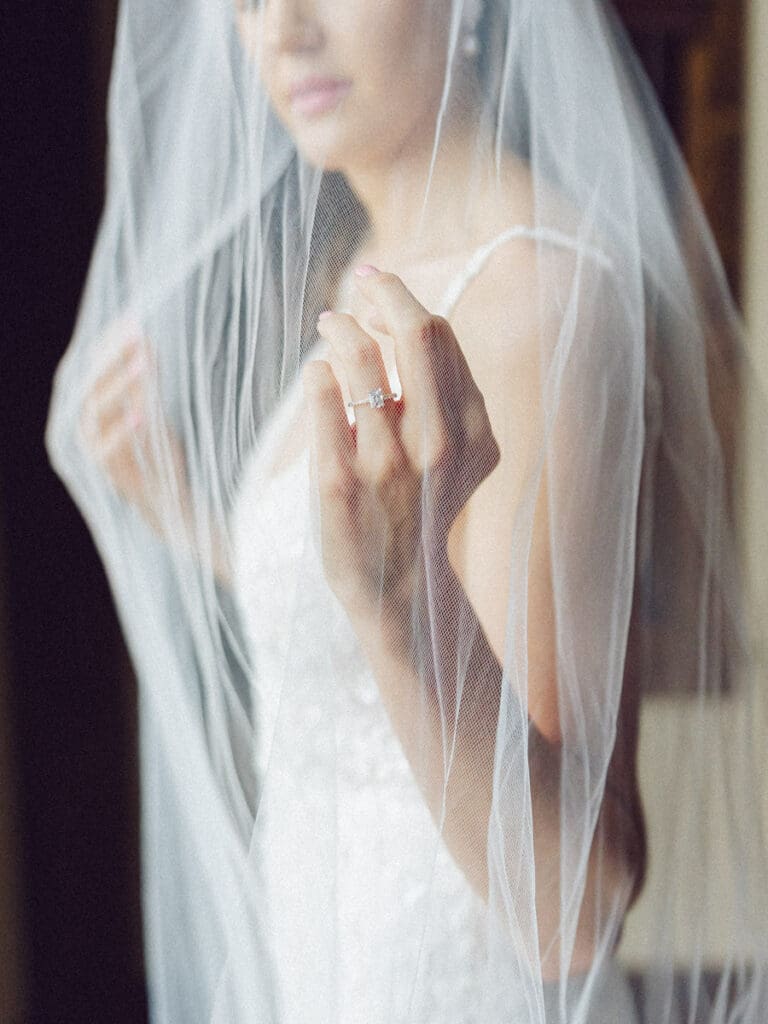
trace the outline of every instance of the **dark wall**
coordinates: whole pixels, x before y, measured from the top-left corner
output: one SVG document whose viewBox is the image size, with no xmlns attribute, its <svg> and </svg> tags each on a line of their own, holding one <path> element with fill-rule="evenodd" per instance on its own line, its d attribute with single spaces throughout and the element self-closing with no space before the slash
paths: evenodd
<svg viewBox="0 0 768 1024">
<path fill-rule="evenodd" d="M 65 5 L 41 2 L 2 5 L 3 217 L 0 232 L 3 289 L 0 424 L 0 541 L 3 549 L 6 632 L 4 656 L 16 786 L 21 918 L 18 941 L 26 980 L 24 1022 L 138 1022 L 145 1019 L 139 924 L 133 693 L 106 582 L 82 521 L 46 462 L 43 435 L 53 373 L 70 337 L 100 207 L 102 186 L 103 56 L 112 47 L 108 34 L 110 7 L 87 2 Z"/>
</svg>

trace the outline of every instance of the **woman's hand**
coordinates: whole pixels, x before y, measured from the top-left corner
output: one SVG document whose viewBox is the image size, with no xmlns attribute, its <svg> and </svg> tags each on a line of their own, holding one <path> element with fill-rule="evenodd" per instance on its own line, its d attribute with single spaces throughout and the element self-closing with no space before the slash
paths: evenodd
<svg viewBox="0 0 768 1024">
<path fill-rule="evenodd" d="M 303 381 L 312 419 L 312 449 L 319 487 L 323 565 L 328 582 L 354 621 L 407 613 L 419 579 L 447 565 L 447 535 L 452 523 L 472 493 L 498 463 L 500 454 L 481 395 L 449 323 L 423 308 L 396 275 L 361 266 L 356 272 L 360 296 L 373 308 L 372 322 L 392 339 L 402 390 L 402 400 L 385 402 L 383 407 L 356 406 L 356 427 L 349 426 L 339 382 L 329 362 L 315 360 L 304 366 Z M 364 399 L 372 388 L 390 389 L 380 346 L 351 315 L 326 312 L 318 321 L 318 332 L 330 345 L 344 372 L 352 399 Z"/>
<path fill-rule="evenodd" d="M 163 508 L 176 497 L 186 500 L 186 467 L 181 443 L 162 417 L 155 361 L 148 340 L 130 323 L 118 320 L 107 330 L 106 341 L 116 338 L 116 353 L 92 384 L 81 406 L 80 427 L 82 440 L 91 457 L 101 468 L 118 494 L 138 509 L 153 528 L 159 529 Z"/>
</svg>

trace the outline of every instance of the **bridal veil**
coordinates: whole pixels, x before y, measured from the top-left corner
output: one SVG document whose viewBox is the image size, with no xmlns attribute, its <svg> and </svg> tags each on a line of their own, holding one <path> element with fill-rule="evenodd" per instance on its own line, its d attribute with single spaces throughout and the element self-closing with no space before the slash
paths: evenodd
<svg viewBox="0 0 768 1024">
<path fill-rule="evenodd" d="M 638 1022 L 765 1022 L 767 1012 L 766 679 L 755 639 L 766 624 L 744 585 L 739 444 L 751 379 L 742 328 L 709 228 L 668 126 L 615 13 L 597 0 L 351 0 L 340 7 L 323 0 L 121 0 L 110 93 L 107 198 L 74 336 L 56 374 L 47 437 L 49 456 L 90 526 L 105 566 L 139 683 L 143 901 L 151 1018 L 170 1024 L 530 1023 L 603 1021 L 590 1011 L 614 962 L 629 982 Z M 414 121 L 423 171 L 410 176 L 412 217 L 401 266 L 386 266 L 434 317 L 425 326 L 440 335 L 446 310 L 404 270 L 411 255 L 445 268 L 444 280 L 488 296 L 488 338 L 456 334 L 476 375 L 514 484 L 499 491 L 494 545 L 463 552 L 466 575 L 445 573 L 444 532 L 482 481 L 465 406 L 475 394 L 463 363 L 438 338 L 430 379 L 405 378 L 388 319 L 374 316 L 375 296 L 357 307 L 359 323 L 380 342 L 389 374 L 385 412 L 401 399 L 406 417 L 426 393 L 444 400 L 452 459 L 416 467 L 419 486 L 410 507 L 417 588 L 405 588 L 408 671 L 384 684 L 324 571 L 324 508 L 316 450 L 267 474 L 264 453 L 297 407 L 302 369 L 318 350 L 318 313 L 344 305 L 342 285 L 370 236 L 367 210 L 336 152 L 358 146 L 360 168 L 396 167 L 382 140 Z M 331 28 L 366 15 L 410 19 L 397 47 L 358 62 L 347 93 L 324 121 L 306 100 L 307 132 L 297 134 L 265 87 L 266 22 L 288 18 L 298 33 L 296 66 L 327 75 L 349 74 Z M 511 216 L 481 222 L 485 190 L 512 179 Z M 432 227 L 448 204 L 468 243 L 456 253 Z M 364 404 L 345 409 L 360 432 L 383 413 Z M 472 254 L 508 231 L 470 283 Z M 382 546 L 370 544 L 384 590 L 394 585 Z M 451 179 L 457 137 L 471 157 Z M 120 392 L 117 369 L 144 369 Z M 406 680 L 399 715 L 390 691 Z"/>
</svg>

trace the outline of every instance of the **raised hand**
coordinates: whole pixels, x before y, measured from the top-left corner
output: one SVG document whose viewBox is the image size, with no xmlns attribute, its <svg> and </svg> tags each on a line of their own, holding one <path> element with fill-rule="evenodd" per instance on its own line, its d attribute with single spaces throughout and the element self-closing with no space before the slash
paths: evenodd
<svg viewBox="0 0 768 1024">
<path fill-rule="evenodd" d="M 186 500 L 187 490 L 185 460 L 179 439 L 168 426 L 162 414 L 155 361 L 150 343 L 133 324 L 117 320 L 107 329 L 105 342 L 116 345 L 116 352 L 90 387 L 81 406 L 80 425 L 81 438 L 86 449 L 120 496 L 139 509 L 153 528 L 160 529 L 163 508 L 167 509 L 169 500 Z"/>
<path fill-rule="evenodd" d="M 373 311 L 372 320 L 393 340 L 402 398 L 385 401 L 382 407 L 356 406 L 356 427 L 350 427 L 339 381 L 329 363 L 318 359 L 307 364 L 302 374 L 312 422 L 312 451 L 319 489 L 323 564 L 327 579 L 337 596 L 354 617 L 401 611 L 407 605 L 426 566 L 445 564 L 448 530 L 466 501 L 499 461 L 500 455 L 481 394 L 448 321 L 425 310 L 397 276 L 365 266 L 356 269 L 358 291 Z M 350 395 L 358 400 L 379 386 L 387 395 L 390 390 L 380 346 L 350 314 L 324 312 L 318 322 L 318 333 L 329 343 L 347 378 Z"/>
</svg>

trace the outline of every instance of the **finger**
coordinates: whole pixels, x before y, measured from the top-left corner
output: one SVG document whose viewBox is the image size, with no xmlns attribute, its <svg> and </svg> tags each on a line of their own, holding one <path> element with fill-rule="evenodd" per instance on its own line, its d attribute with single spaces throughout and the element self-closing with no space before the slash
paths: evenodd
<svg viewBox="0 0 768 1024">
<path fill-rule="evenodd" d="M 379 408 L 366 405 L 355 405 L 356 438 L 359 467 L 364 473 L 370 470 L 375 473 L 380 459 L 387 459 L 399 445 L 397 438 L 397 424 L 398 413 L 394 399 L 385 400 L 382 396 L 391 394 L 385 366 L 378 343 L 365 332 L 352 315 L 327 312 L 318 320 L 318 332 L 330 345 L 339 360 L 347 380 L 351 400 L 366 399 L 371 390 L 381 390 L 383 405 Z"/>
<path fill-rule="evenodd" d="M 91 411 L 84 417 L 83 432 L 91 445 L 111 429 L 115 424 L 135 415 L 140 415 L 143 419 L 147 414 L 147 401 L 146 382 L 140 379 L 134 379 L 124 384 L 121 390 L 115 392 L 110 403 L 102 402 L 101 407 L 97 413 Z"/>
<path fill-rule="evenodd" d="M 97 420 L 109 411 L 110 407 L 121 400 L 122 395 L 134 382 L 148 377 L 153 368 L 147 346 L 136 340 L 124 349 L 106 372 L 97 378 L 86 399 L 84 411 L 89 418 Z"/>
<path fill-rule="evenodd" d="M 322 493 L 348 495 L 350 487 L 355 478 L 355 450 L 353 433 L 344 410 L 342 393 L 337 379 L 329 363 L 325 360 L 313 359 L 306 363 L 302 370 L 302 384 L 309 411 L 312 449 L 318 476 L 318 485 Z"/>
<path fill-rule="evenodd" d="M 106 329 L 95 353 L 95 361 L 100 366 L 94 377 L 97 383 L 110 377 L 132 359 L 134 353 L 141 348 L 145 349 L 149 348 L 148 342 L 137 322 L 126 318 L 113 321 Z"/>
<path fill-rule="evenodd" d="M 446 319 L 431 313 L 416 299 L 398 276 L 369 268 L 359 268 L 367 272 L 357 276 L 358 285 L 365 298 L 378 310 L 379 315 L 394 343 L 396 360 L 403 391 L 404 405 L 402 433 L 405 444 L 415 446 L 423 458 L 433 462 L 461 428 L 466 413 L 471 420 L 476 420 L 475 407 L 482 398 L 453 331 Z"/>
<path fill-rule="evenodd" d="M 115 461 L 121 456 L 128 457 L 135 461 L 136 446 L 140 443 L 143 435 L 144 418 L 138 410 L 129 410 L 126 415 L 114 421 L 101 435 L 95 453 L 98 461 L 106 466 L 114 465 Z"/>
<path fill-rule="evenodd" d="M 361 296 L 358 304 L 360 309 L 354 309 L 354 315 L 365 331 L 383 335 L 390 340 L 387 330 L 387 326 L 377 308 L 365 298 Z"/>
</svg>

